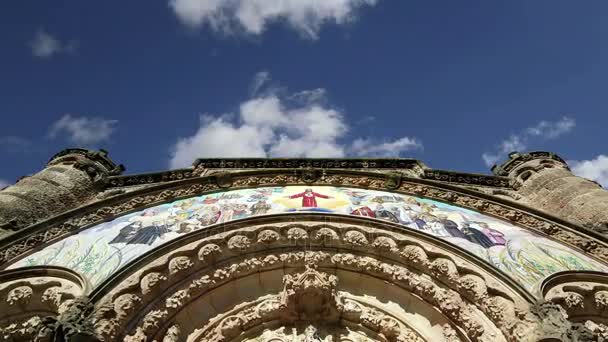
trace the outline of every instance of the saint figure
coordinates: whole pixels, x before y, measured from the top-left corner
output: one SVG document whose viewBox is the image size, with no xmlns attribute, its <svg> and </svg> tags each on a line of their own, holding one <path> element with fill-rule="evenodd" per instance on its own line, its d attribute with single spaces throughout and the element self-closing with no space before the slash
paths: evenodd
<svg viewBox="0 0 608 342">
<path fill-rule="evenodd" d="M 483 232 L 495 245 L 499 245 L 503 246 L 506 244 L 506 240 L 503 233 L 495 229 L 491 228 L 490 228 L 488 224 L 484 222 L 475 222 L 477 223 L 479 227 L 481 227 Z"/>
<path fill-rule="evenodd" d="M 266 202 L 266 200 L 262 199 L 258 201 L 258 202 L 251 206 L 251 214 L 254 215 L 263 215 L 267 213 L 267 212 L 271 210 L 271 205 Z"/>
<path fill-rule="evenodd" d="M 491 240 L 481 231 L 473 227 L 471 227 L 469 223 L 464 223 L 463 232 L 466 239 L 481 246 L 485 248 L 490 248 L 496 244 Z"/>
<path fill-rule="evenodd" d="M 297 194 L 292 195 L 287 197 L 291 199 L 298 198 L 302 197 L 302 207 L 306 208 L 309 207 L 317 207 L 317 204 L 316 197 L 326 199 L 334 198 L 333 197 L 321 194 L 314 192 L 311 188 L 307 188 L 304 192 Z"/>
<path fill-rule="evenodd" d="M 383 204 L 378 204 L 375 211 L 374 210 L 375 217 L 384 220 L 396 223 L 400 223 L 396 215 L 392 212 L 384 208 Z"/>
<path fill-rule="evenodd" d="M 159 221 L 153 219 L 157 212 L 153 211 L 145 211 L 140 217 L 136 217 L 134 221 L 128 225 L 122 228 L 117 236 L 108 243 L 111 244 L 117 243 L 134 244 L 141 244 L 152 245 L 157 239 L 163 236 L 170 231 L 166 226 L 166 225 Z"/>
<path fill-rule="evenodd" d="M 445 229 L 452 237 L 465 238 L 465 234 L 458 228 L 458 224 L 452 220 L 448 219 L 447 215 L 439 214 L 441 215 L 438 215 L 439 220 L 442 222 Z"/>
</svg>

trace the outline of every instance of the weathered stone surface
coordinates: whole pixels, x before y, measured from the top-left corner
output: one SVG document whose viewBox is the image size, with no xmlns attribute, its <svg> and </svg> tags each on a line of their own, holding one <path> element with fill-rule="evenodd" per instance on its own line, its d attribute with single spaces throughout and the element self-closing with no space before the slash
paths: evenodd
<svg viewBox="0 0 608 342">
<path fill-rule="evenodd" d="M 564 160 L 552 153 L 546 152 L 512 153 L 509 160 L 502 164 L 493 168 L 495 175 L 512 178 L 519 184 L 518 193 L 521 197 L 517 200 L 523 204 L 603 234 L 608 234 L 608 216 L 601 213 L 608 213 L 608 192 L 595 182 L 573 175 Z"/>
<path fill-rule="evenodd" d="M 72 149 L 63 151 L 53 157 L 49 162 L 46 168 L 33 175 L 24 177 L 15 184 L 7 187 L 0 191 L 0 237 L 11 232 L 33 224 L 37 222 L 62 213 L 91 201 L 99 191 L 102 191 L 108 176 L 120 173 L 124 169 L 107 158 L 107 152 L 102 150 L 98 152 L 80 149 Z"/>
<path fill-rule="evenodd" d="M 268 216 L 223 224 L 221 228 L 197 231 L 149 253 L 94 290 L 90 298 L 84 296 L 87 286 L 77 275 L 58 268 L 25 268 L 0 272 L 0 340 L 145 341 L 330 341 L 340 340 L 375 341 L 586 341 L 608 339 L 608 277 L 600 272 L 564 272 L 548 279 L 538 292 L 524 290 L 498 270 L 483 265 L 464 250 L 412 230 L 400 230 L 387 224 L 364 225 L 356 220 L 337 217 L 326 221 L 313 214 L 301 221 Z M 3 263 L 21 257 L 53 240 L 72 233 L 79 228 L 173 199 L 241 187 L 300 185 L 349 186 L 406 193 L 450 203 L 489 214 L 561 241 L 601 260 L 608 261 L 608 246 L 600 236 L 582 234 L 580 228 L 530 210 L 536 209 L 602 233 L 608 230 L 608 192 L 593 182 L 572 175 L 564 161 L 553 153 L 539 152 L 512 155 L 509 161 L 494 169 L 496 177 L 430 169 L 419 161 L 406 159 L 307 160 L 303 159 L 218 159 L 197 161 L 192 168 L 142 175 L 118 176 L 122 169 L 109 160 L 104 151 L 66 150 L 53 157 L 45 169 L 0 192 L 0 224 L 5 233 L 20 230 L 33 233 L 14 241 L 6 234 L 1 256 Z M 92 205 L 76 211 L 70 217 L 32 226 L 41 221 L 87 204 Z"/>
</svg>

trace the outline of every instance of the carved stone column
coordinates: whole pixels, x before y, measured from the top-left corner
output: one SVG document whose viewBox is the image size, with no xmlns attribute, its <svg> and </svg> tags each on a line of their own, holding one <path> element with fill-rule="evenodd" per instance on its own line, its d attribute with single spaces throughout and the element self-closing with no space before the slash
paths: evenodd
<svg viewBox="0 0 608 342">
<path fill-rule="evenodd" d="M 540 152 L 520 153 L 514 152 L 509 155 L 509 160 L 500 165 L 492 167 L 492 171 L 499 176 L 507 176 L 516 180 L 519 186 L 518 193 L 521 197 L 519 201 L 530 206 L 569 221 L 608 235 L 608 191 L 595 182 L 576 176 L 572 173 L 564 160 L 555 154 L 548 152 Z"/>
<path fill-rule="evenodd" d="M 36 174 L 22 178 L 15 184 L 0 191 L 0 236 L 30 225 L 42 220 L 85 204 L 92 199 L 102 188 L 107 176 L 120 174 L 125 168 L 121 165 L 117 165 L 107 157 L 107 152 L 103 150 L 95 151 L 80 149 L 67 149 L 53 156 L 45 168 Z"/>
</svg>

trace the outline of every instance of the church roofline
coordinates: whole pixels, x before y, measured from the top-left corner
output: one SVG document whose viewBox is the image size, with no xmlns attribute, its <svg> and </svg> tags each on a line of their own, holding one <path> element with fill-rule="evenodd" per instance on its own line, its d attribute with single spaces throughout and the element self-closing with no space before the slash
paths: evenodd
<svg viewBox="0 0 608 342">
<path fill-rule="evenodd" d="M 303 170 L 307 169 L 328 170 L 376 171 L 385 173 L 392 172 L 397 173 L 403 176 L 466 185 L 505 188 L 513 188 L 513 183 L 510 178 L 494 175 L 460 172 L 448 170 L 434 169 L 429 167 L 419 160 L 404 158 L 200 158 L 193 162 L 193 167 L 156 172 L 114 176 L 108 177 L 106 188 L 117 188 L 129 186 L 140 186 L 199 177 L 210 172 L 227 172 L 284 169 Z"/>
<path fill-rule="evenodd" d="M 369 168 L 374 169 L 398 169 L 419 167 L 424 168 L 428 167 L 419 160 L 406 158 L 199 158 L 193 163 L 193 167 L 202 167 L 210 169 L 218 168 L 225 169 L 271 168 L 314 168 L 365 169 Z"/>
</svg>

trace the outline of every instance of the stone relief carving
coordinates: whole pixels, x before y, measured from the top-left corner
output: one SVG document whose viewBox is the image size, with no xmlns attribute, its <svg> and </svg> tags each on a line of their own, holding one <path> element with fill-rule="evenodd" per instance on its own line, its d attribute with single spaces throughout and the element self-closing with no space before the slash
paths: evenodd
<svg viewBox="0 0 608 342">
<path fill-rule="evenodd" d="M 314 265 L 308 264 L 304 272 L 291 275 L 285 275 L 283 279 L 284 288 L 281 294 L 279 308 L 284 311 L 287 316 L 283 320 L 302 320 L 314 322 L 327 321 L 333 321 L 337 319 L 336 315 L 338 311 L 339 301 L 336 291 L 338 280 L 336 276 L 314 270 Z"/>
<path fill-rule="evenodd" d="M 60 310 L 58 316 L 47 316 L 42 320 L 40 329 L 37 338 L 51 337 L 54 340 L 65 341 L 69 341 L 73 339 L 81 339 L 86 338 L 90 341 L 96 340 L 96 334 L 93 323 L 90 317 L 94 309 L 94 304 L 89 302 L 88 298 L 84 297 L 80 297 L 72 300 L 66 301 Z"/>
<path fill-rule="evenodd" d="M 457 328 L 444 326 L 445 340 L 458 341 L 458 328 L 474 341 L 486 341 L 497 333 L 512 341 L 531 341 L 540 336 L 559 336 L 563 338 L 582 338 L 587 335 L 598 337 L 606 333 L 606 322 L 589 320 L 582 323 L 569 323 L 575 311 L 593 304 L 597 310 L 604 310 L 608 288 L 599 286 L 575 291 L 568 287 L 562 296 L 546 297 L 549 303 L 535 310 L 528 299 L 521 297 L 498 278 L 461 257 L 409 236 L 398 233 L 340 223 L 279 223 L 245 227 L 227 225 L 222 231 L 169 252 L 160 262 L 151 262 L 113 288 L 105 299 L 95 300 L 97 309 L 93 312 L 89 302 L 68 300 L 55 283 L 31 292 L 39 294 L 44 302 L 61 306 L 58 318 L 13 322 L 0 326 L 0 332 L 8 335 L 30 332 L 41 328 L 46 336 L 60 329 L 70 334 L 92 334 L 93 326 L 98 338 L 109 341 L 128 335 L 125 341 L 145 341 L 147 336 L 156 336 L 167 341 L 178 339 L 186 333 L 173 325 L 167 327 L 168 320 L 187 305 L 188 301 L 239 277 L 279 266 L 305 270 L 284 277 L 284 291 L 278 296 L 264 301 L 255 306 L 255 315 L 272 319 L 283 316 L 286 322 L 294 322 L 303 317 L 308 321 L 329 321 L 336 312 L 390 340 L 400 341 L 399 336 L 409 336 L 403 324 L 396 318 L 340 295 L 336 290 L 338 279 L 333 275 L 319 271 L 318 267 L 351 270 L 386 280 L 418 296 L 454 322 Z M 14 307 L 27 302 L 28 286 L 34 289 L 36 285 L 17 284 L 5 290 L 8 306 L 10 297 Z M 247 325 L 241 316 L 228 319 L 222 325 L 222 336 L 230 336 Z M 306 252 L 292 243 L 296 236 L 309 236 Z M 252 243 L 261 236 L 273 236 L 262 243 Z M 135 330 L 125 332 L 126 324 L 136 323 Z M 499 330 L 488 326 L 489 321 Z"/>
<path fill-rule="evenodd" d="M 6 300 L 9 305 L 18 305 L 16 304 L 24 305 L 28 304 L 33 294 L 32 288 L 28 286 L 20 286 L 13 289 L 9 292 Z"/>
<path fill-rule="evenodd" d="M 41 223 L 40 227 L 34 226 L 20 239 L 1 246 L 0 263 L 4 264 L 52 240 L 81 228 L 113 218 L 135 209 L 162 203 L 171 199 L 200 195 L 212 191 L 221 189 L 213 177 L 204 177 L 194 184 L 176 184 L 173 188 L 157 191 L 151 188 L 116 196 L 106 201 L 101 201 L 63 221 Z M 500 199 L 489 200 L 481 197 L 481 193 L 465 193 L 465 190 L 449 190 L 441 188 L 439 184 L 433 186 L 409 181 L 401 181 L 398 187 L 392 190 L 401 193 L 415 195 L 442 201 L 448 201 L 456 205 L 501 218 L 540 233 L 548 235 L 562 242 L 578 248 L 587 253 L 608 262 L 608 244 L 569 228 L 529 214 L 522 210 L 513 208 L 500 203 Z M 317 185 L 341 185 L 386 190 L 387 175 L 381 174 L 338 174 L 334 173 L 318 178 L 313 184 Z M 237 173 L 232 176 L 232 188 L 263 186 L 306 184 L 297 174 L 265 174 L 241 175 Z"/>
<path fill-rule="evenodd" d="M 553 308 L 553 312 L 560 312 L 553 315 L 561 318 L 560 324 L 556 324 L 554 331 L 558 331 L 572 340 L 581 341 L 601 341 L 608 338 L 608 317 L 607 313 L 608 287 L 608 275 L 596 272 L 561 272 L 545 280 L 541 288 L 541 292 L 545 300 L 544 306 Z"/>
<path fill-rule="evenodd" d="M 150 304 L 155 296 L 163 297 L 145 315 L 128 340 L 135 341 L 164 326 L 166 318 L 181 309 L 189 298 L 241 275 L 279 264 L 304 265 L 311 262 L 352 269 L 381 277 L 406 288 L 438 308 L 445 315 L 451 319 L 475 341 L 487 335 L 483 322 L 474 316 L 475 309 L 481 311 L 509 340 L 524 341 L 542 331 L 544 335 L 569 340 L 577 340 L 608 338 L 608 329 L 604 319 L 608 298 L 608 287 L 604 281 L 591 286 L 576 284 L 565 285 L 544 297 L 548 302 L 533 311 L 526 302 L 476 268 L 426 246 L 395 238 L 395 234 L 373 235 L 360 228 L 335 225 L 304 225 L 268 225 L 253 232 L 246 231 L 211 238 L 190 255 L 181 255 L 169 258 L 163 269 L 143 270 L 127 283 L 135 284 L 119 289 L 123 292 L 106 302 L 98 303 L 94 313 L 82 301 L 64 304 L 75 298 L 73 293 L 56 284 L 43 289 L 25 284 L 2 291 L 7 305 L 14 307 L 26 306 L 38 300 L 54 307 L 65 306 L 62 318 L 51 322 L 36 315 L 20 321 L 0 323 L 0 336 L 29 336 L 43 327 L 49 332 L 65 326 L 67 331 L 90 332 L 94 323 L 96 333 L 107 340 L 123 334 L 124 321 L 132 319 L 145 304 Z M 170 199 L 191 196 L 220 189 L 217 179 L 201 178 L 198 184 L 176 184 L 174 188 L 157 191 L 118 195 L 92 209 L 83 210 L 65 221 L 48 222 L 27 234 L 20 240 L 1 249 L 0 260 L 5 263 L 47 242 L 86 226 L 117 216 L 134 209 L 164 202 Z M 446 201 L 504 219 L 545 234 L 577 248 L 608 262 L 608 249 L 604 242 L 517 209 L 470 193 L 407 181 L 400 179 L 394 191 Z M 306 253 L 294 250 L 241 259 L 240 264 L 232 264 L 200 276 L 167 296 L 163 291 L 178 278 L 199 271 L 202 266 L 214 264 L 226 253 L 241 254 L 257 251 L 259 246 L 287 246 L 286 241 L 315 241 L 316 246 L 341 246 L 360 253 L 329 253 L 318 250 Z M 382 175 L 323 174 L 313 180 L 316 185 L 344 185 L 383 189 L 396 185 Z M 267 174 L 231 177 L 231 187 L 240 187 L 303 184 L 302 175 Z M 383 315 L 375 313 L 358 318 L 368 325 L 385 326 L 377 332 L 390 337 L 398 321 L 377 319 Z M 171 325 L 160 338 L 167 341 L 179 340 L 183 335 L 178 325 Z M 259 312 L 271 311 L 284 305 L 281 301 L 269 301 L 259 308 Z M 399 262 L 393 264 L 368 255 L 372 249 Z M 363 310 L 347 300 L 340 303 L 345 313 Z M 445 330 L 446 340 L 457 340 L 458 335 L 453 327 L 447 326 Z M 241 320 L 231 319 L 225 325 L 231 329 L 242 325 Z M 594 319 L 572 322 L 583 315 L 592 315 Z M 333 302 L 321 292 L 317 297 Z M 297 331 L 285 336 L 301 336 Z M 77 316 L 87 318 L 78 322 Z M 312 310 L 309 315 L 320 315 Z"/>
<path fill-rule="evenodd" d="M 84 281 L 73 274 L 63 269 L 33 267 L 29 269 L 4 271 L 0 272 L 0 298 L 4 298 L 0 303 L 0 341 L 28 340 L 45 341 L 53 335 L 56 330 L 53 324 L 58 314 L 62 322 L 69 317 L 74 318 L 74 315 L 70 316 L 74 306 L 84 301 L 78 299 L 84 292 L 86 287 Z M 70 336 L 74 334 L 67 325 L 62 325 Z"/>
<path fill-rule="evenodd" d="M 192 265 L 187 275 L 198 274 L 191 280 L 181 285 L 161 300 L 159 294 L 181 275 L 177 274 L 159 273 L 158 268 L 137 272 L 134 279 L 125 280 L 125 284 L 140 284 L 117 289 L 118 293 L 131 293 L 142 301 L 132 300 L 136 308 L 144 306 L 155 308 L 144 316 L 141 323 L 131 338 L 151 334 L 169 317 L 180 310 L 188 298 L 193 298 L 234 278 L 280 265 L 303 265 L 313 263 L 330 267 L 342 267 L 382 278 L 400 285 L 435 306 L 475 340 L 484 335 L 484 323 L 478 320 L 471 309 L 475 307 L 486 315 L 504 334 L 509 336 L 519 333 L 524 337 L 533 324 L 522 318 L 521 312 L 525 312 L 526 302 L 480 270 L 459 260 L 454 263 L 454 256 L 439 256 L 439 250 L 433 250 L 432 258 L 422 245 L 397 234 L 379 236 L 378 232 L 373 233 L 375 237 L 370 244 L 366 234 L 372 234 L 352 226 L 335 224 L 331 228 L 326 224 L 319 225 L 311 224 L 297 224 L 265 225 L 241 231 L 230 231 L 208 238 L 197 247 L 184 247 L 192 256 L 186 256 L 182 250 L 177 257 L 167 259 L 170 265 L 174 258 L 190 258 Z M 221 267 L 221 260 L 264 249 L 266 244 L 238 244 L 239 248 L 234 248 L 234 241 L 255 240 L 261 235 L 274 235 L 273 247 L 284 246 L 298 249 L 290 241 L 289 232 L 295 228 L 305 231 L 307 236 L 313 237 L 319 246 L 344 246 L 356 253 L 329 253 L 321 251 L 272 253 L 242 259 Z M 315 289 L 314 284 L 331 284 L 325 287 L 329 292 L 319 292 L 316 298 L 317 308 L 334 301 L 329 295 L 332 283 L 331 278 L 324 279 L 311 271 L 309 275 L 301 279 L 310 290 Z M 399 260 L 408 267 L 381 261 L 371 255 L 363 256 L 371 251 Z M 289 296 L 297 298 L 298 282 L 293 278 L 286 278 L 287 289 L 295 291 Z M 198 269 L 212 265 L 216 265 L 211 273 L 196 273 Z M 110 317 L 115 327 L 112 334 L 121 333 L 121 323 Z M 284 300 L 264 304 L 268 306 L 289 306 L 288 302 Z M 132 317 L 122 309 L 118 309 L 115 317 Z M 164 304 L 160 306 L 150 306 L 150 301 Z M 308 316 L 321 315 L 313 310 Z M 333 240 L 329 241 L 324 236 L 331 236 Z"/>
<path fill-rule="evenodd" d="M 396 318 L 377 309 L 369 307 L 337 292 L 338 277 L 319 271 L 313 263 L 307 263 L 303 272 L 285 275 L 283 279 L 283 291 L 277 295 L 270 295 L 256 302 L 248 303 L 236 310 L 215 317 L 209 324 L 188 338 L 195 341 L 224 342 L 243 334 L 251 336 L 248 330 L 265 322 L 276 321 L 284 327 L 292 327 L 292 334 L 285 334 L 285 328 L 274 331 L 264 331 L 261 337 L 265 341 L 271 340 L 286 341 L 285 338 L 291 338 L 289 341 L 333 341 L 335 335 L 341 335 L 340 319 L 352 322 L 352 327 L 359 325 L 379 334 L 378 340 L 387 341 L 401 341 L 422 342 L 422 338 Z M 252 340 L 256 337 L 246 337 L 245 340 Z M 306 322 L 303 330 L 301 322 Z M 296 328 L 299 321 L 300 329 Z"/>
<path fill-rule="evenodd" d="M 42 327 L 42 318 L 39 316 L 33 316 L 23 320 L 15 320 L 10 322 L 5 325 L 0 326 L 0 341 L 28 340 L 34 340 L 37 336 L 39 331 Z"/>
</svg>

